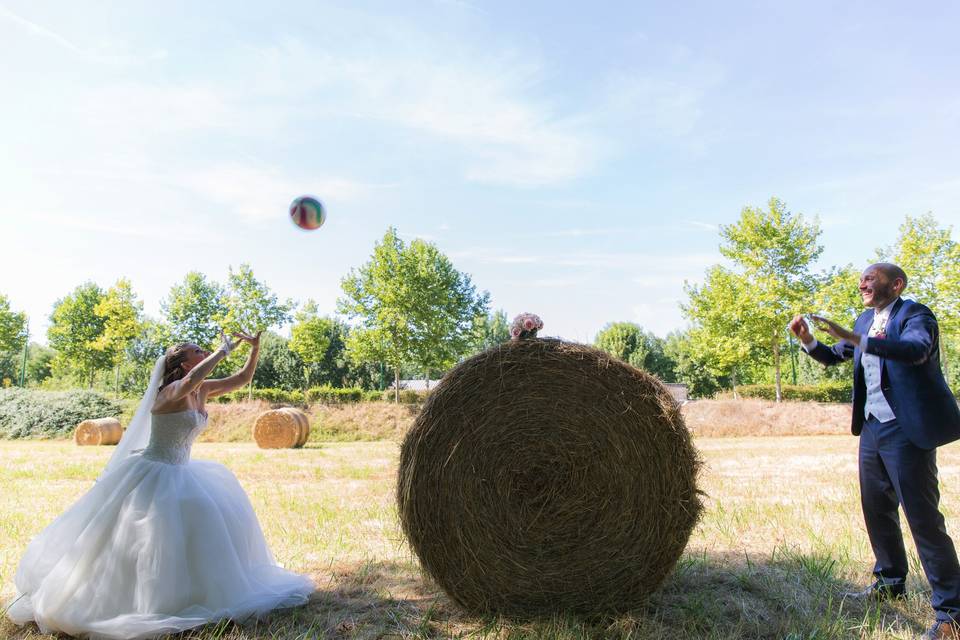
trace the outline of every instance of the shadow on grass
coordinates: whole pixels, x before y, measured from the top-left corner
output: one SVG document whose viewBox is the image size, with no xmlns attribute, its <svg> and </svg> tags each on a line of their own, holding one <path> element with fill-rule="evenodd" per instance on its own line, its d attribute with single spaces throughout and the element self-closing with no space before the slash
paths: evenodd
<svg viewBox="0 0 960 640">
<path fill-rule="evenodd" d="M 870 605 L 843 599 L 842 592 L 859 587 L 838 578 L 836 562 L 828 556 L 781 550 L 763 559 L 732 554 L 711 554 L 689 549 L 669 578 L 643 609 L 621 615 L 586 619 L 562 615 L 536 620 L 511 620 L 503 618 L 469 616 L 457 607 L 411 563 L 375 562 L 339 566 L 317 576 L 318 590 L 304 607 L 276 612 L 267 618 L 242 624 L 226 623 L 211 625 L 173 637 L 177 640 L 298 640 L 312 638 L 376 639 L 385 638 L 555 638 L 559 639 L 612 638 L 627 639 L 706 638 L 810 639 L 911 637 L 921 632 L 929 614 L 926 594 L 918 591 L 905 603 Z M 19 629 L 5 622 L 0 623 L 0 635 L 11 634 L 12 640 L 40 639 L 36 627 Z"/>
</svg>

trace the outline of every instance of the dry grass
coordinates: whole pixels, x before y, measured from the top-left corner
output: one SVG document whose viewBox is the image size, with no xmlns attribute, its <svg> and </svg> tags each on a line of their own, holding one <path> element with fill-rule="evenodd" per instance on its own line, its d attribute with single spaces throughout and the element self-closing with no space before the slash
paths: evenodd
<svg viewBox="0 0 960 640">
<path fill-rule="evenodd" d="M 850 405 L 807 402 L 785 402 L 780 404 L 758 399 L 725 400 L 698 400 L 684 405 L 682 412 L 688 427 L 698 436 L 713 437 L 821 435 L 849 435 Z M 419 410 L 417 405 L 397 405 L 387 402 L 368 402 L 342 405 L 313 405 L 306 411 L 311 421 L 310 442 L 339 441 L 369 441 L 388 440 L 399 442 L 413 423 Z M 261 401 L 209 405 L 210 423 L 200 440 L 206 442 L 252 442 L 252 428 L 259 414 L 277 406 Z M 135 403 L 127 402 L 120 420 L 126 426 L 135 408 Z"/>
<path fill-rule="evenodd" d="M 314 404 L 305 410 L 310 420 L 311 430 L 308 442 L 401 440 L 415 418 L 418 408 L 412 405 L 397 405 L 385 402 L 334 405 Z M 201 442 L 252 442 L 252 426 L 260 414 L 276 406 L 265 402 L 250 402 L 208 405 L 209 425 L 201 437 Z"/>
<path fill-rule="evenodd" d="M 259 450 L 252 444 L 197 444 L 195 457 L 217 460 L 232 469 L 250 495 L 273 551 L 286 567 L 313 575 L 319 590 L 306 607 L 277 613 L 260 623 L 212 625 L 181 637 L 199 640 L 299 640 L 309 638 L 557 638 L 568 640 L 594 637 L 632 639 L 677 638 L 900 639 L 916 637 L 931 618 L 927 588 L 910 542 L 912 572 L 908 601 L 867 608 L 842 601 L 839 591 L 868 581 L 871 556 L 860 514 L 856 475 L 856 437 L 697 438 L 706 465 L 702 474 L 706 510 L 678 567 L 647 607 L 624 616 L 596 619 L 561 617 L 524 622 L 465 616 L 421 576 L 398 532 L 393 495 L 398 449 L 393 442 L 309 443 L 304 450 Z M 0 442 L 0 599 L 12 595 L 12 573 L 28 541 L 89 487 L 111 452 L 109 448 L 78 448 L 68 441 Z M 950 445 L 939 452 L 944 510 L 954 536 L 960 526 L 960 445 Z M 54 640 L 31 627 L 21 629 L 0 620 L 0 638 L 15 640 Z"/>
<path fill-rule="evenodd" d="M 757 399 L 701 400 L 687 403 L 682 410 L 687 427 L 696 435 L 706 437 L 842 435 L 850 435 L 851 409 L 849 405 L 808 402 L 775 402 Z"/>
</svg>

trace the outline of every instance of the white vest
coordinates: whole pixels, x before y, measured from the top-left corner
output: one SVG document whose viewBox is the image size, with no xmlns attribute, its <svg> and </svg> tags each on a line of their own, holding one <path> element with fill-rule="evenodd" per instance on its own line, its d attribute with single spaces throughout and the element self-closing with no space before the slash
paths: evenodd
<svg viewBox="0 0 960 640">
<path fill-rule="evenodd" d="M 881 422 L 887 422 L 896 418 L 896 417 L 881 389 L 882 369 L 880 356 L 866 353 L 865 348 L 868 339 L 864 338 L 861 342 L 861 362 L 864 372 L 867 393 L 864 411 L 864 417 L 868 418 L 872 416 Z M 885 330 L 891 312 L 896 300 L 882 309 L 875 311 L 873 322 L 867 337 L 874 337 Z"/>
</svg>

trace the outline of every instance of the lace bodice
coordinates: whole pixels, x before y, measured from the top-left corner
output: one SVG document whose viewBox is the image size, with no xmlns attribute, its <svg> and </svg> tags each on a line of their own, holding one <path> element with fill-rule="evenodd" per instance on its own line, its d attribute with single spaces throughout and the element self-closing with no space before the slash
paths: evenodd
<svg viewBox="0 0 960 640">
<path fill-rule="evenodd" d="M 145 458 L 171 464 L 185 464 L 190 458 L 191 447 L 194 440 L 207 424 L 207 415 L 195 409 L 190 409 L 183 411 L 165 414 L 152 414 L 152 421 L 150 442 L 143 452 Z"/>
</svg>

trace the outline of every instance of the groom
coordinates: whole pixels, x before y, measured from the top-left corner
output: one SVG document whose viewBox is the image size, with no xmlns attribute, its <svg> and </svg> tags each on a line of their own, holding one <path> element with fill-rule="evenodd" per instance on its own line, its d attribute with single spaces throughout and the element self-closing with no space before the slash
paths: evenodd
<svg viewBox="0 0 960 640">
<path fill-rule="evenodd" d="M 900 297 L 907 284 L 907 274 L 895 264 L 877 263 L 862 272 L 859 288 L 866 310 L 856 320 L 852 331 L 814 315 L 815 324 L 839 342 L 829 347 L 815 340 L 802 316 L 795 317 L 789 326 L 810 356 L 827 366 L 854 358 L 854 380 L 852 433 L 859 436 L 859 470 L 862 508 L 869 537 L 876 560 L 874 568 L 875 582 L 854 597 L 877 599 L 904 597 L 908 564 L 900 527 L 898 507 L 902 507 L 914 538 L 921 562 L 932 589 L 932 604 L 937 618 L 923 638 L 960 638 L 960 567 L 952 540 L 945 530 L 944 516 L 940 513 L 936 458 L 936 448 L 960 438 L 960 410 L 941 373 L 939 357 L 939 330 L 936 318 L 926 306 Z"/>
</svg>

